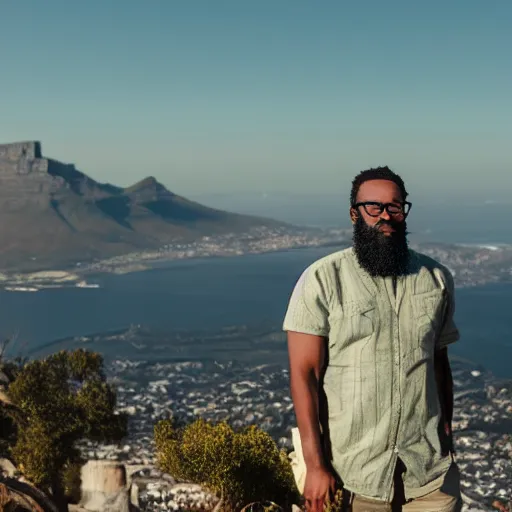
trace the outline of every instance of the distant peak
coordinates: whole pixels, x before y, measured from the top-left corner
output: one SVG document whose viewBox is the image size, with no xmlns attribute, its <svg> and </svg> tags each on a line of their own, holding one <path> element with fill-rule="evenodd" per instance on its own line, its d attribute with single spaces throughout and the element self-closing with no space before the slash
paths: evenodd
<svg viewBox="0 0 512 512">
<path fill-rule="evenodd" d="M 131 186 L 124 189 L 124 193 L 131 194 L 143 192 L 166 193 L 170 193 L 155 177 L 149 176 Z"/>
<path fill-rule="evenodd" d="M 152 176 L 150 176 L 145 178 L 126 188 L 125 189 L 126 192 L 132 192 L 137 190 L 144 189 L 152 187 L 159 185 L 158 181 Z"/>
</svg>

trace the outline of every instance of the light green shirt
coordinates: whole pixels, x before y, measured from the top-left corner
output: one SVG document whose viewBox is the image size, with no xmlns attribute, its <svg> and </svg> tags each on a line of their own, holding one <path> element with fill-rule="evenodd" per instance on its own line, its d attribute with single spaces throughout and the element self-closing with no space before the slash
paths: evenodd
<svg viewBox="0 0 512 512">
<path fill-rule="evenodd" d="M 434 369 L 434 355 L 436 351 L 459 339 L 459 332 L 453 321 L 454 307 L 454 282 L 449 270 L 430 258 L 411 250 L 408 274 L 397 278 L 396 296 L 394 292 L 392 278 L 372 278 L 358 263 L 353 247 L 322 258 L 307 268 L 297 282 L 291 297 L 283 326 L 283 330 L 312 334 L 328 338 L 328 361 L 323 381 L 328 411 L 328 433 L 332 464 L 348 490 L 361 495 L 390 502 L 393 494 L 393 475 L 397 456 L 403 461 L 407 469 L 404 478 L 406 497 L 413 498 L 426 494 L 439 486 L 452 461 L 451 456 L 443 453 L 444 437 Z"/>
</svg>

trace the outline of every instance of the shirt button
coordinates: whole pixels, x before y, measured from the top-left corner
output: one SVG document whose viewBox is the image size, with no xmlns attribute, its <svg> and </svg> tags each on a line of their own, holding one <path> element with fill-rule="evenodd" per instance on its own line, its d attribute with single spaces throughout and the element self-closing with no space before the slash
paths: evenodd
<svg viewBox="0 0 512 512">
<path fill-rule="evenodd" d="M 395 454 L 396 452 L 398 455 L 399 450 L 398 447 L 395 446 L 393 450 Z"/>
</svg>

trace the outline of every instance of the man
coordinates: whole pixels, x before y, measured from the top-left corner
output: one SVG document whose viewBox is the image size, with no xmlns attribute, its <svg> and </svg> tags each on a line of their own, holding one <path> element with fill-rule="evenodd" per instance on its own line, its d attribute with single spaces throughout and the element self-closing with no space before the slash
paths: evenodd
<svg viewBox="0 0 512 512">
<path fill-rule="evenodd" d="M 307 268 L 298 281 L 291 297 L 283 327 L 288 333 L 291 389 L 306 469 L 304 495 L 308 511 L 319 512 L 332 495 L 338 480 L 349 493 L 353 512 L 398 510 L 428 512 L 461 511 L 460 478 L 453 457 L 451 426 L 453 407 L 453 392 L 447 345 L 460 339 L 454 321 L 454 283 L 449 271 L 434 260 L 408 248 L 406 222 L 410 206 L 403 180 L 386 166 L 362 171 L 352 182 L 350 216 L 354 227 L 353 246 L 320 259 Z M 405 496 L 400 500 L 400 488 Z"/>
</svg>

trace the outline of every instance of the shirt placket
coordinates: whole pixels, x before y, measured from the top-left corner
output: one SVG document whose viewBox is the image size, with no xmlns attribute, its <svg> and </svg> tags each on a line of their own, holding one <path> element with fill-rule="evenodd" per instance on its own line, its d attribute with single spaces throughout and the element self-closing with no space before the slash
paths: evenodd
<svg viewBox="0 0 512 512">
<path fill-rule="evenodd" d="M 399 436 L 400 420 L 402 413 L 402 405 L 401 372 L 402 374 L 400 333 L 399 320 L 399 312 L 401 303 L 404 297 L 406 287 L 405 278 L 401 277 L 397 278 L 397 283 L 396 296 L 393 290 L 392 278 L 373 278 L 363 270 L 356 264 L 363 282 L 366 284 L 369 293 L 374 293 L 374 296 L 387 297 L 387 302 L 390 306 L 391 337 L 390 344 L 390 349 L 393 354 L 393 359 L 391 377 L 392 403 L 393 413 L 389 435 L 389 441 L 392 450 L 389 468 L 386 476 L 382 478 L 381 482 L 383 489 L 387 489 L 384 499 L 391 502 L 393 489 L 394 472 L 399 453 Z"/>
<path fill-rule="evenodd" d="M 393 490 L 393 482 L 394 470 L 398 458 L 399 450 L 399 435 L 400 421 L 402 413 L 401 351 L 400 334 L 400 327 L 397 306 L 402 294 L 402 288 L 403 284 L 400 279 L 397 279 L 395 294 L 394 284 L 392 278 L 386 278 L 381 281 L 383 290 L 381 291 L 388 296 L 392 312 L 390 316 L 392 337 L 391 347 L 393 360 L 391 380 L 392 380 L 392 400 L 393 414 L 390 432 L 390 442 L 392 450 L 391 459 L 385 485 L 387 492 L 386 501 L 391 501 Z"/>
</svg>

